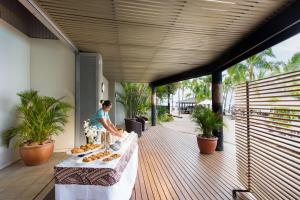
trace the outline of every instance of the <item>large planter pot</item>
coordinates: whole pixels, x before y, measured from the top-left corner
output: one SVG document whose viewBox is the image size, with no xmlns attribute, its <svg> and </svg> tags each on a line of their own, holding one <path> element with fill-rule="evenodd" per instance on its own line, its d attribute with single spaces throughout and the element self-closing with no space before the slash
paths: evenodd
<svg viewBox="0 0 300 200">
<path fill-rule="evenodd" d="M 42 164 L 47 162 L 53 153 L 54 147 L 54 141 L 52 141 L 52 142 L 40 145 L 32 146 L 21 146 L 19 150 L 21 158 L 24 162 L 25 164 L 29 166 Z"/>
<path fill-rule="evenodd" d="M 197 140 L 198 146 L 200 150 L 200 153 L 205 154 L 210 154 L 214 153 L 217 145 L 218 138 L 214 137 L 215 138 L 207 138 L 199 136 L 197 136 Z"/>
</svg>

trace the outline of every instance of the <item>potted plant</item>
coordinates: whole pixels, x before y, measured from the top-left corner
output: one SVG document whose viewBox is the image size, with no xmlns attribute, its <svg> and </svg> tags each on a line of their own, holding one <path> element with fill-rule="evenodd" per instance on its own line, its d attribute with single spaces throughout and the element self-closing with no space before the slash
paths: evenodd
<svg viewBox="0 0 300 200">
<path fill-rule="evenodd" d="M 210 154 L 214 152 L 216 148 L 218 138 L 213 135 L 212 133 L 214 130 L 218 130 L 224 126 L 223 122 L 221 118 L 215 113 L 210 109 L 205 107 L 199 107 L 201 106 L 197 107 L 196 107 L 192 114 L 192 117 L 199 127 L 198 129 L 202 131 L 202 134 L 197 135 L 197 142 L 201 153 L 208 154 Z"/>
<path fill-rule="evenodd" d="M 38 165 L 47 162 L 53 152 L 54 146 L 54 141 L 51 139 L 53 135 L 57 135 L 63 131 L 64 127 L 67 122 L 68 112 L 72 107 L 67 103 L 63 102 L 59 99 L 45 96 L 39 96 L 37 91 L 29 90 L 31 91 L 26 91 L 16 94 L 21 98 L 21 103 L 17 106 L 17 110 L 19 122 L 17 126 L 5 131 L 2 136 L 5 144 L 9 146 L 11 140 L 14 138 L 13 142 L 15 143 L 16 147 L 19 147 L 19 151 L 21 158 L 25 163 L 27 165 Z"/>
</svg>

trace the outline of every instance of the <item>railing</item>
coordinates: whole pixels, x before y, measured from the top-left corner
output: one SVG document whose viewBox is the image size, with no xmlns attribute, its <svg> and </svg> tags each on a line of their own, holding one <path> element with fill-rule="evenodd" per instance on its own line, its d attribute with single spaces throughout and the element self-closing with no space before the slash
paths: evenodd
<svg viewBox="0 0 300 200">
<path fill-rule="evenodd" d="M 236 138 L 238 175 L 240 181 L 246 189 L 245 191 L 250 191 L 257 199 L 300 199 L 300 71 L 272 77 L 239 85 L 235 88 Z"/>
</svg>

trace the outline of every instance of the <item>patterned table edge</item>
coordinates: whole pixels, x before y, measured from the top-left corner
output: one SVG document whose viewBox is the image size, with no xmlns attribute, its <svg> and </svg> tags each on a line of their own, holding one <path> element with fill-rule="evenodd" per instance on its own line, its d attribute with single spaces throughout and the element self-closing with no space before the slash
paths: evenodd
<svg viewBox="0 0 300 200">
<path fill-rule="evenodd" d="M 114 169 L 110 168 L 93 168 L 71 167 L 60 167 L 54 166 L 54 172 L 55 184 L 71 184 L 88 185 L 92 185 L 111 186 L 118 182 L 119 182 L 122 174 L 134 152 L 137 146 L 137 137 L 135 136 L 127 150 L 123 155 L 117 165 Z"/>
</svg>

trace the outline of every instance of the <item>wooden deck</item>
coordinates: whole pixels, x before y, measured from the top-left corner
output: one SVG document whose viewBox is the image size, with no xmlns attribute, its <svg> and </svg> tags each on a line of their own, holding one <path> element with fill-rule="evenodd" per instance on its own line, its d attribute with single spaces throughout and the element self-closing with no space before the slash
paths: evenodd
<svg viewBox="0 0 300 200">
<path fill-rule="evenodd" d="M 232 199 L 232 189 L 242 188 L 236 178 L 235 152 L 234 145 L 229 144 L 225 144 L 225 151 L 221 152 L 216 152 L 212 155 L 201 155 L 198 149 L 195 136 L 179 132 L 161 126 L 152 127 L 142 135 L 139 141 L 139 168 L 135 186 L 131 198 L 132 200 L 171 199 L 202 199 L 206 200 L 211 199 Z"/>
<path fill-rule="evenodd" d="M 143 133 L 143 135 L 139 140 L 139 168 L 135 186 L 132 195 L 131 200 L 157 200 L 164 199 L 168 200 L 173 199 L 202 199 L 206 200 L 213 199 L 232 199 L 231 193 L 233 188 L 241 188 L 236 178 L 235 153 L 234 145 L 230 144 L 225 144 L 225 151 L 221 152 L 216 152 L 212 155 L 201 155 L 198 149 L 195 136 L 193 135 L 175 131 L 171 129 L 160 126 L 156 126 Z M 46 165 L 31 167 L 24 167 L 24 164 L 20 161 L 9 167 L 0 171 L 0 199 L 40 199 L 53 200 L 54 196 L 53 165 L 63 159 L 66 155 L 63 153 L 56 153 Z M 19 184 L 19 180 L 26 181 L 31 186 Z"/>
</svg>

